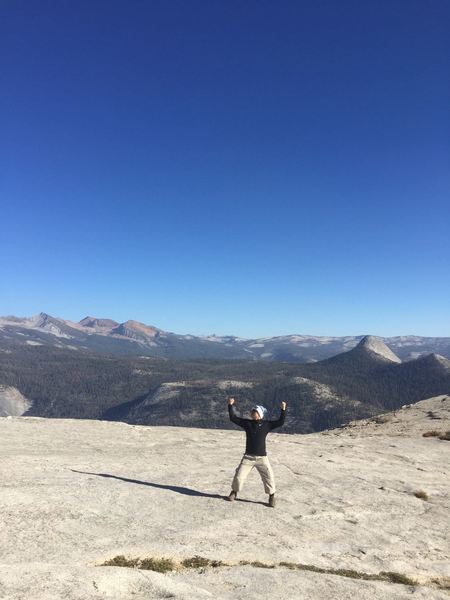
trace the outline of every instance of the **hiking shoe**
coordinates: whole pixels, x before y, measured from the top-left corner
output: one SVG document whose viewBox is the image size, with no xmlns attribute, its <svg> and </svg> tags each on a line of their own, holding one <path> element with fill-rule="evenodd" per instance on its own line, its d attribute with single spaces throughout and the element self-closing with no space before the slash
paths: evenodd
<svg viewBox="0 0 450 600">
<path fill-rule="evenodd" d="M 271 507 L 275 507 L 275 494 L 270 494 L 269 497 L 269 506 Z"/>
<path fill-rule="evenodd" d="M 237 496 L 237 492 L 233 491 L 232 490 L 228 497 L 227 498 L 228 501 L 233 501 L 235 500 Z"/>
</svg>

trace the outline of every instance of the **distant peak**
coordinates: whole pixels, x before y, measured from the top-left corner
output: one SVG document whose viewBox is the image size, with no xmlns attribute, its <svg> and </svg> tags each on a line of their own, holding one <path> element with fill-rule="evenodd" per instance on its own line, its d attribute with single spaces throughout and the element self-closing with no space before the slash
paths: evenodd
<svg viewBox="0 0 450 600">
<path fill-rule="evenodd" d="M 84 327 L 97 328 L 104 328 L 108 329 L 115 327 L 120 324 L 112 319 L 104 318 L 99 318 L 90 316 L 86 316 L 86 317 L 79 321 L 79 325 Z"/>
<path fill-rule="evenodd" d="M 137 338 L 148 338 L 148 337 L 152 338 L 157 336 L 161 330 L 153 326 L 147 325 L 143 323 L 133 320 L 129 320 L 123 323 L 114 328 L 113 332 L 120 335 L 125 335 L 126 337 Z"/>
<path fill-rule="evenodd" d="M 441 362 L 450 363 L 450 360 L 448 359 L 442 355 L 434 353 L 433 356 L 438 360 Z"/>
<path fill-rule="evenodd" d="M 127 320 L 126 322 L 122 323 L 123 326 L 128 327 L 134 329 L 141 330 L 148 329 L 156 331 L 158 330 L 157 328 L 151 325 L 147 325 L 138 321 L 134 320 Z"/>
<path fill-rule="evenodd" d="M 40 312 L 40 313 L 31 317 L 30 322 L 39 326 L 48 322 L 50 320 L 54 318 L 50 316 L 50 315 L 44 312 Z"/>
<path fill-rule="evenodd" d="M 79 321 L 80 325 L 81 324 L 84 322 L 88 322 L 94 320 L 96 320 L 96 318 L 92 316 L 88 315 Z"/>
<path fill-rule="evenodd" d="M 450 360 L 443 356 L 436 353 L 432 353 L 421 357 L 420 356 L 418 360 L 422 359 L 423 362 L 433 363 L 435 364 L 437 363 L 442 366 L 446 368 L 450 368 Z"/>
<path fill-rule="evenodd" d="M 382 339 L 376 336 L 367 335 L 358 344 L 357 348 L 363 349 L 371 352 L 385 359 L 390 361 L 399 363 L 401 362 L 400 358 L 393 353 L 388 346 L 384 343 Z"/>
</svg>

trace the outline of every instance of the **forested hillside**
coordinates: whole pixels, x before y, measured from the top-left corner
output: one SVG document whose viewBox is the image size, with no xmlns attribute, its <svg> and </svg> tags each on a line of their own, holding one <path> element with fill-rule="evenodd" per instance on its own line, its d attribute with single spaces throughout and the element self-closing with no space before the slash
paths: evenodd
<svg viewBox="0 0 450 600">
<path fill-rule="evenodd" d="M 179 361 L 150 358 L 121 357 L 42 346 L 36 347 L 11 344 L 0 352 L 0 385 L 16 388 L 33 405 L 25 414 L 38 416 L 122 420 L 130 423 L 230 428 L 226 406 L 227 398 L 234 395 L 239 409 L 244 416 L 255 401 L 268 407 L 272 418 L 277 417 L 281 401 L 288 402 L 289 414 L 284 432 L 309 432 L 337 426 L 352 419 L 368 417 L 427 397 L 450 392 L 450 370 L 447 360 L 433 355 L 404 363 L 394 362 L 372 352 L 362 341 L 357 348 L 327 360 L 311 364 L 232 360 L 203 360 Z"/>
</svg>

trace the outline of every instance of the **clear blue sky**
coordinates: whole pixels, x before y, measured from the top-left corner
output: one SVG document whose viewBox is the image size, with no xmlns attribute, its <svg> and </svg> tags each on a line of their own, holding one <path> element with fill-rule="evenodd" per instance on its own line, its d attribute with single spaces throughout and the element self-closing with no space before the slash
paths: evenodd
<svg viewBox="0 0 450 600">
<path fill-rule="evenodd" d="M 42 311 L 76 321 L 88 314 L 124 321 L 133 318 L 177 333 L 230 334 L 252 337 L 299 333 L 323 335 L 378 334 L 450 335 L 450 135 L 450 3 L 446 0 L 410 0 L 229 1 L 2 0 L 0 27 L 0 314 L 30 315 Z"/>
</svg>

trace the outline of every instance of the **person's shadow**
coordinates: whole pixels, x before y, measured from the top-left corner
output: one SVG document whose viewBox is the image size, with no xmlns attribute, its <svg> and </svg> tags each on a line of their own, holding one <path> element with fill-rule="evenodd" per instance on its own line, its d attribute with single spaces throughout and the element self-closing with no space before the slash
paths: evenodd
<svg viewBox="0 0 450 600">
<path fill-rule="evenodd" d="M 132 479 L 122 477 L 106 473 L 98 473 L 81 471 L 73 469 L 69 469 L 73 472 L 77 473 L 98 476 L 98 477 L 111 478 L 127 482 L 156 488 L 169 490 L 178 493 L 190 496 L 198 496 L 219 499 L 226 500 L 228 496 L 224 496 L 217 494 L 213 494 L 196 490 L 191 488 L 157 483 Z M 264 502 L 248 500 L 249 499 L 236 498 L 236 501 L 267 505 Z"/>
</svg>

